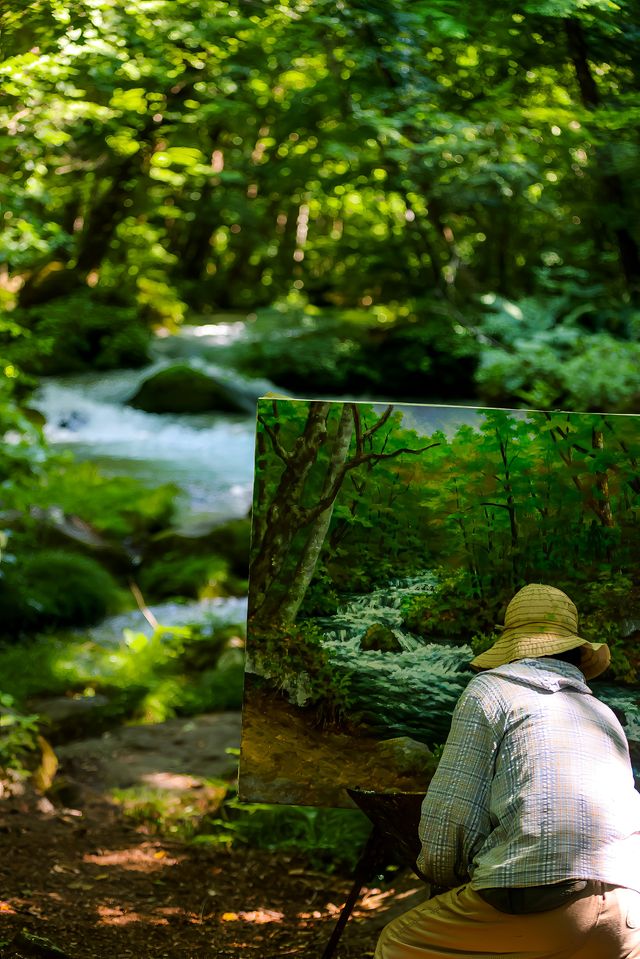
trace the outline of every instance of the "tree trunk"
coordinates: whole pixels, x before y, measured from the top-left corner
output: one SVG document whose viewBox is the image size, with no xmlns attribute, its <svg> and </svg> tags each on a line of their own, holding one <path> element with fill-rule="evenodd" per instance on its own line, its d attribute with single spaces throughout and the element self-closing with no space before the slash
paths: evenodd
<svg viewBox="0 0 640 959">
<path fill-rule="evenodd" d="M 595 478 L 598 496 L 595 501 L 594 508 L 602 526 L 613 528 L 615 525 L 611 506 L 609 486 L 608 481 L 608 475 L 606 471 L 596 471 Z M 600 451 L 604 449 L 604 441 L 603 432 L 594 428 L 592 432 L 592 449 Z"/>
<path fill-rule="evenodd" d="M 285 600 L 277 605 L 277 616 L 282 624 L 294 622 L 312 578 L 326 538 L 335 504 L 335 499 L 311 524 L 306 540 L 287 591 Z M 331 459 L 324 478 L 320 499 L 325 499 L 333 487 L 348 455 L 354 426 L 352 412 L 346 403 L 343 408 L 331 455 Z M 267 619 L 276 615 L 276 609 L 270 609 L 270 597 L 266 598 L 261 614 Z"/>
<path fill-rule="evenodd" d="M 583 104 L 589 110 L 596 110 L 601 102 L 598 88 L 589 63 L 585 35 L 581 24 L 577 19 L 564 19 L 565 34 L 568 42 L 568 50 L 575 72 Z M 634 236 L 623 222 L 606 224 L 614 233 L 619 253 L 621 267 L 628 287 L 635 300 L 640 296 L 640 252 Z M 614 207 L 621 221 L 628 216 L 628 206 L 625 188 L 618 174 L 604 172 L 600 178 L 600 187 L 604 204 Z M 600 168 L 606 169 L 611 165 L 611 159 L 606 149 L 599 149 L 598 154 Z"/>
<path fill-rule="evenodd" d="M 292 542 L 302 523 L 301 497 L 308 474 L 317 459 L 318 453 L 327 438 L 327 422 L 331 403 L 311 403 L 303 432 L 296 442 L 294 449 L 286 458 L 285 468 L 266 515 L 262 540 L 256 544 L 256 550 L 251 567 L 251 601 L 250 616 L 254 616 L 263 604 L 270 589 L 280 573 Z"/>
<path fill-rule="evenodd" d="M 511 562 L 514 581 L 514 585 L 517 580 L 519 573 L 519 534 L 516 510 L 516 504 L 512 489 L 506 442 L 499 438 L 500 453 L 504 470 L 504 475 L 503 488 L 506 500 L 506 506 L 509 518 L 511 542 Z"/>
</svg>

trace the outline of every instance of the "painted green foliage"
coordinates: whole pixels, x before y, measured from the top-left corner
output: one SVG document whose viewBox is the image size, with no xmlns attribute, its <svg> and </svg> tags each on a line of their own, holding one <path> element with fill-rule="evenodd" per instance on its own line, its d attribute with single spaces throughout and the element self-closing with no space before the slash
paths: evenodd
<svg viewBox="0 0 640 959">
<path fill-rule="evenodd" d="M 278 616 L 291 597 L 310 528 L 300 517 L 317 515 L 341 418 L 350 415 L 351 404 L 308 404 L 301 401 L 276 401 L 262 408 L 254 521 L 254 558 L 252 590 L 257 623 L 293 622 L 297 617 L 329 612 L 350 593 L 367 591 L 396 579 L 433 569 L 440 581 L 435 593 L 417 597 L 407 610 L 407 623 L 416 633 L 437 641 L 468 642 L 474 632 L 490 633 L 502 606 L 517 588 L 529 581 L 556 582 L 586 600 L 585 613 L 595 612 L 590 584 L 626 580 L 628 610 L 640 605 L 636 560 L 640 543 L 640 433 L 635 417 L 613 417 L 600 414 L 483 412 L 472 425 L 461 425 L 451 434 L 428 430 L 428 415 L 420 418 L 425 427 L 407 428 L 403 408 L 358 407 L 361 436 L 368 432 L 369 456 L 343 474 L 332 494 L 332 509 L 313 557 L 312 570 L 293 614 Z M 256 551 L 260 543 L 274 543 L 265 533 L 268 513 L 276 503 L 284 509 L 282 518 L 290 533 L 276 591 L 269 615 L 260 620 L 257 592 L 262 580 Z M 282 498 L 282 479 L 287 470 L 282 453 L 311 441 L 309 411 L 321 408 L 328 428 L 305 478 L 286 504 Z M 352 435 L 350 448 L 341 455 L 343 466 L 358 459 L 358 435 Z"/>
<path fill-rule="evenodd" d="M 640 665 L 637 636 L 640 619 L 640 582 L 637 560 L 640 544 L 640 426 L 634 416 L 310 401 L 280 399 L 260 401 L 245 692 L 246 717 L 241 775 L 246 795 L 280 801 L 344 803 L 344 787 L 364 782 L 375 791 L 425 789 L 431 747 L 446 738 L 453 706 L 472 675 L 468 661 L 494 641 L 508 601 L 525 582 L 549 583 L 568 591 L 580 611 L 580 636 L 609 644 L 613 658 L 601 692 L 606 702 L 624 710 L 627 733 L 634 744 L 640 734 L 637 694 Z M 399 755 L 406 747 L 412 754 L 409 772 Z"/>
<path fill-rule="evenodd" d="M 377 491 L 388 483 L 389 473 L 378 475 L 380 466 L 389 462 L 422 455 L 439 443 L 410 445 L 418 436 L 399 427 L 399 418 L 391 405 L 378 412 L 371 406 L 348 403 L 274 401 L 259 404 L 251 570 L 250 616 L 255 626 L 288 625 L 294 622 L 327 541 L 335 546 L 349 524 L 355 523 L 359 504 L 368 488 Z M 378 525 L 384 511 L 390 511 L 391 503 L 378 505 Z M 356 520 L 370 527 L 374 524 L 371 517 Z M 339 500 L 343 509 L 334 517 L 334 508 Z M 375 476 L 374 486 L 370 482 L 370 475 Z"/>
</svg>

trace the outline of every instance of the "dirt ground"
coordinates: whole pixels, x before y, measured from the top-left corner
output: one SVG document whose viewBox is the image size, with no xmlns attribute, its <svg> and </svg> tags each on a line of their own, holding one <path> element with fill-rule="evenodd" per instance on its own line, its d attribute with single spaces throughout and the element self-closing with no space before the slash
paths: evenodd
<svg viewBox="0 0 640 959">
<path fill-rule="evenodd" d="M 107 736 L 58 748 L 60 767 L 57 776 L 65 785 L 57 797 L 41 796 L 30 785 L 0 801 L 0 959 L 210 959 L 294 957 L 320 959 L 351 885 L 351 877 L 315 873 L 300 856 L 254 850 L 194 845 L 155 837 L 145 826 L 136 826 L 110 798 L 113 787 L 130 787 L 138 782 L 196 792 L 202 787 L 197 776 L 223 775 L 234 761 L 225 750 L 238 746 L 240 723 L 237 713 L 120 730 Z M 378 931 L 390 917 L 425 896 L 422 885 L 406 871 L 391 885 L 365 887 L 336 953 L 336 959 L 365 959 L 372 956 Z"/>
<path fill-rule="evenodd" d="M 272 695 L 253 689 L 245 699 L 243 714 L 243 753 L 241 759 L 241 794 L 249 799 L 259 796 L 262 801 L 334 807 L 351 805 L 346 788 L 369 789 L 379 792 L 426 792 L 430 771 L 430 750 L 422 744 L 402 739 L 390 739 L 382 743 L 373 738 L 312 727 L 304 711 Z M 409 743 L 414 753 L 407 755 L 405 743 Z"/>
</svg>

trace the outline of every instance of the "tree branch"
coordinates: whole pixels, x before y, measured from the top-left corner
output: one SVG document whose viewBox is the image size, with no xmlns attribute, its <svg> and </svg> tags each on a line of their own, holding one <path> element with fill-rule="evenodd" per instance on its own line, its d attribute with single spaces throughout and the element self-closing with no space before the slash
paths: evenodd
<svg viewBox="0 0 640 959">
<path fill-rule="evenodd" d="M 280 442 L 276 432 L 269 424 L 262 415 L 258 415 L 258 421 L 270 438 L 273 449 L 277 456 L 287 465 L 289 465 L 291 461 L 291 454 L 287 451 L 284 448 Z"/>
<path fill-rule="evenodd" d="M 372 427 L 365 431 L 362 437 L 363 441 L 371 438 L 387 421 L 391 415 L 394 409 L 394 405 L 389 405 L 383 414 Z"/>
</svg>

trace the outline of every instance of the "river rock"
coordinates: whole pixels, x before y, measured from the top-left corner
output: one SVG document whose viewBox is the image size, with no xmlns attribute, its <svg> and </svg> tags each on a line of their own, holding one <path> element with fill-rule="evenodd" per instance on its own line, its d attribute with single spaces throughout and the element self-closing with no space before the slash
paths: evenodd
<svg viewBox="0 0 640 959">
<path fill-rule="evenodd" d="M 375 623 L 369 627 L 360 641 L 360 648 L 364 651 L 401 652 L 402 647 L 395 633 L 391 628 L 379 623 Z"/>
<path fill-rule="evenodd" d="M 29 516 L 38 524 L 41 547 L 71 549 L 94 558 L 114 573 L 119 574 L 129 573 L 137 567 L 138 555 L 123 544 L 107 539 L 86 521 L 73 514 L 68 514 L 57 507 L 42 508 L 33 505 L 28 511 Z M 15 523 L 16 528 L 22 528 L 24 517 L 17 515 Z M 13 527 L 13 523 L 4 523 Z"/>
<path fill-rule="evenodd" d="M 193 414 L 205 412 L 247 412 L 246 405 L 241 396 L 236 396 L 230 387 L 217 381 L 212 377 L 187 365 L 179 364 L 162 369 L 144 380 L 134 395 L 127 404 L 148 413 L 178 413 Z"/>
<path fill-rule="evenodd" d="M 247 577 L 248 567 L 251 526 L 249 518 L 238 518 L 212 528 L 206 528 L 199 534 L 196 530 L 191 534 L 170 530 L 159 533 L 150 541 L 146 561 L 169 555 L 178 561 L 182 558 L 212 554 L 219 555 L 228 561 L 231 571 L 238 576 Z"/>
<path fill-rule="evenodd" d="M 433 753 L 426 744 L 417 741 L 409 737 L 396 737 L 384 740 L 378 744 L 377 751 L 393 768 L 406 775 L 422 775 L 434 767 Z"/>
<path fill-rule="evenodd" d="M 114 720 L 110 715 L 111 699 L 101 694 L 91 696 L 81 696 L 75 697 L 67 696 L 45 697 L 31 699 L 28 704 L 29 709 L 48 722 L 46 736 L 56 743 L 62 742 L 101 731 L 111 722 L 118 721 L 119 717 Z"/>
</svg>

